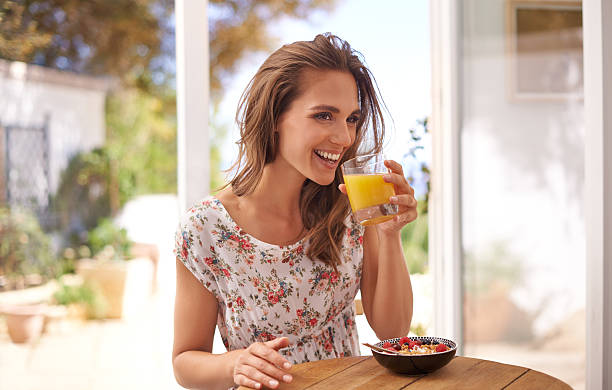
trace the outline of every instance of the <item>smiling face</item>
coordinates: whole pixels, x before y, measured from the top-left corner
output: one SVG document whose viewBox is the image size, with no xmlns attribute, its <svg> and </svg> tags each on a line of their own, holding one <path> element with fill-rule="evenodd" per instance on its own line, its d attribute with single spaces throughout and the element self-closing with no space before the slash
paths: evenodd
<svg viewBox="0 0 612 390">
<path fill-rule="evenodd" d="M 330 70 L 316 70 L 308 69 L 301 72 L 299 89 L 300 94 L 280 117 L 278 122 L 279 144 L 275 164 L 282 164 L 292 171 L 321 185 L 327 185 L 332 182 L 342 156 L 355 140 L 357 125 L 360 115 L 357 86 L 354 78 L 350 73 Z"/>
</svg>

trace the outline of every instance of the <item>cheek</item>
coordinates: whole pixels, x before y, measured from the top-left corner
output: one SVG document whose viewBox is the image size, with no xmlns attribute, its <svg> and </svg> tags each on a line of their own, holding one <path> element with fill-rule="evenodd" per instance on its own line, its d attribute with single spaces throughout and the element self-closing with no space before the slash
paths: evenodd
<svg viewBox="0 0 612 390">
<path fill-rule="evenodd" d="M 351 141 L 351 145 L 353 145 L 354 144 L 357 137 L 357 130 L 355 129 L 354 128 L 352 132 L 351 133 L 351 137 L 350 135 Z"/>
</svg>

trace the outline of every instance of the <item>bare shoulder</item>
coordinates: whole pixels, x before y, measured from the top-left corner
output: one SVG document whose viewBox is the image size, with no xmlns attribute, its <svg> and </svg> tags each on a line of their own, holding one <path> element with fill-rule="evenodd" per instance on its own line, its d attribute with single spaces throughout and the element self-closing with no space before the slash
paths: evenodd
<svg viewBox="0 0 612 390">
<path fill-rule="evenodd" d="M 236 216 L 238 219 L 242 214 L 242 203 L 240 197 L 235 194 L 230 187 L 227 187 L 222 190 L 218 192 L 215 196 L 222 204 L 225 209 L 235 220 Z"/>
</svg>

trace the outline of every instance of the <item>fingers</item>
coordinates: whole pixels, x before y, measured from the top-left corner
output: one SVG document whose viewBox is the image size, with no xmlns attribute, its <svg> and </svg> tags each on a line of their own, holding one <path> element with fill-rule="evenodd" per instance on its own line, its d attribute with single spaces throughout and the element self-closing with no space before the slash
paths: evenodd
<svg viewBox="0 0 612 390">
<path fill-rule="evenodd" d="M 399 174 L 403 176 L 403 168 L 400 164 L 393 160 L 385 160 L 385 166 L 391 170 L 393 172 Z"/>
<path fill-rule="evenodd" d="M 409 209 L 405 212 L 398 214 L 393 218 L 393 222 L 400 223 L 398 224 L 405 225 L 417 219 L 418 213 L 416 209 L 417 208 L 412 208 L 410 209 Z"/>
<path fill-rule="evenodd" d="M 234 377 L 234 381 L 236 385 L 243 386 L 256 389 L 261 389 L 261 383 L 249 378 L 246 376 L 242 374 L 235 374 Z"/>
<path fill-rule="evenodd" d="M 279 341 L 274 340 L 263 343 L 257 343 L 248 348 L 252 354 L 270 363 L 276 367 L 280 368 L 287 369 L 291 368 L 291 364 L 275 350 L 288 346 L 288 338 L 280 338 Z M 279 370 L 274 370 L 274 372 L 282 372 Z M 282 373 L 279 378 L 282 378 Z"/>
<path fill-rule="evenodd" d="M 264 344 L 277 351 L 282 348 L 288 347 L 289 343 L 289 339 L 286 337 L 279 337 L 272 340 L 265 342 Z"/>
<path fill-rule="evenodd" d="M 403 175 L 403 173 L 400 174 L 396 173 L 390 173 L 383 175 L 383 181 L 394 184 L 397 192 L 403 193 L 407 193 L 414 196 L 414 190 L 409 184 L 406 179 Z"/>
<path fill-rule="evenodd" d="M 396 192 L 404 193 L 408 193 L 414 196 L 414 190 L 409 184 L 404 175 L 403 168 L 400 164 L 393 160 L 385 160 L 385 166 L 390 169 L 391 172 L 383 176 L 385 182 L 393 183 L 396 187 Z"/>
<path fill-rule="evenodd" d="M 401 195 L 396 195 L 391 197 L 390 199 L 390 203 L 392 204 L 396 204 L 401 206 L 405 206 L 409 208 L 416 208 L 416 207 L 418 203 L 414 196 L 410 194 L 399 194 Z"/>
<path fill-rule="evenodd" d="M 234 381 L 242 380 L 242 383 L 235 382 L 241 384 L 244 384 L 256 388 L 261 388 L 262 384 L 272 389 L 277 388 L 281 381 L 288 382 L 292 380 L 291 376 L 263 359 L 253 355 L 249 355 L 244 361 L 241 361 L 239 365 L 235 367 L 234 376 Z"/>
<path fill-rule="evenodd" d="M 283 348 L 289 345 L 289 340 L 284 337 L 262 343 L 255 343 L 248 347 L 239 357 L 234 367 L 234 380 L 236 384 L 247 386 L 258 389 L 263 385 L 273 389 L 279 386 L 279 382 L 291 382 L 292 378 L 285 370 L 291 369 L 291 364 L 277 352 L 278 349 Z"/>
<path fill-rule="evenodd" d="M 347 194 L 346 188 L 345 184 L 339 184 L 338 188 L 343 194 Z"/>
</svg>

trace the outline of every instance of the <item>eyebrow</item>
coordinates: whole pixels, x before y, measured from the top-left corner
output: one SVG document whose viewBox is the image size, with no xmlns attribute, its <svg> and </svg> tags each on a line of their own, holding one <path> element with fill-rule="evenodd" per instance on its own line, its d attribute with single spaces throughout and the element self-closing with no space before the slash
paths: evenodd
<svg viewBox="0 0 612 390">
<path fill-rule="evenodd" d="M 322 110 L 329 111 L 335 113 L 339 113 L 340 111 L 339 109 L 333 106 L 322 104 L 324 105 L 317 105 L 309 108 L 309 110 Z M 355 109 L 351 114 L 351 115 L 356 114 L 361 114 L 361 113 L 360 109 Z"/>
</svg>

